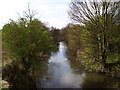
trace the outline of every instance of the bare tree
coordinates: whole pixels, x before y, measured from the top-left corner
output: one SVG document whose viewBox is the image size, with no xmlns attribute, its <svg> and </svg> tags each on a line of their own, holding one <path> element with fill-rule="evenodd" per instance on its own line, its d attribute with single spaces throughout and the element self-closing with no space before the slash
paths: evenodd
<svg viewBox="0 0 120 90">
<path fill-rule="evenodd" d="M 29 19 L 30 23 L 31 22 L 33 18 L 37 13 L 35 10 L 31 10 L 30 5 L 28 2 L 28 9 L 27 7 L 28 10 L 23 12 L 25 17 Z"/>
<path fill-rule="evenodd" d="M 90 37 L 91 39 L 92 49 L 94 52 L 92 54 L 96 61 L 98 61 L 102 63 L 104 67 L 104 68 L 111 65 L 111 66 L 113 65 L 120 64 L 120 60 L 113 64 L 109 64 L 108 66 L 106 59 L 107 61 L 108 55 L 110 55 L 110 51 L 109 48 L 112 42 L 111 42 L 115 37 L 116 33 L 119 32 L 117 28 L 116 27 L 116 22 L 118 18 L 117 17 L 117 12 L 119 7 L 120 1 L 119 2 L 115 2 L 104 0 L 99 0 L 99 3 L 98 0 L 89 1 L 85 1 L 81 2 L 81 0 L 74 0 L 69 4 L 70 9 L 68 13 L 71 19 L 81 24 L 83 24 L 88 28 L 86 28 L 89 32 L 91 36 Z"/>
<path fill-rule="evenodd" d="M 72 0 L 71 4 L 69 5 L 70 9 L 68 13 L 71 19 L 72 19 L 80 23 L 86 24 L 86 21 L 91 20 L 95 26 L 94 22 L 95 22 L 97 17 L 104 16 L 108 14 L 111 14 L 111 17 L 115 17 L 116 13 L 115 13 L 118 8 L 120 2 L 104 2 L 107 0 L 94 0 L 91 2 L 92 1 L 87 1 L 85 0 L 81 2 L 81 0 Z"/>
</svg>

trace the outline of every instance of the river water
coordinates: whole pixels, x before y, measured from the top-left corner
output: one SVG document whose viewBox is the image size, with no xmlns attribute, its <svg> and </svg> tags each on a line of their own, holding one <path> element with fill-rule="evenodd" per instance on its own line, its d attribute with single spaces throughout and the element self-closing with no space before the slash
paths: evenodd
<svg viewBox="0 0 120 90">
<path fill-rule="evenodd" d="M 97 73 L 87 73 L 82 70 L 82 68 L 78 67 L 68 60 L 67 53 L 66 55 L 67 47 L 64 43 L 65 42 L 60 42 L 59 45 L 59 51 L 55 53 L 52 53 L 51 57 L 50 57 L 48 66 L 49 68 L 46 75 L 44 75 L 44 77 L 39 80 L 37 87 L 48 88 L 119 88 L 120 90 L 120 82 L 111 77 L 108 77 L 108 76 Z"/>
</svg>

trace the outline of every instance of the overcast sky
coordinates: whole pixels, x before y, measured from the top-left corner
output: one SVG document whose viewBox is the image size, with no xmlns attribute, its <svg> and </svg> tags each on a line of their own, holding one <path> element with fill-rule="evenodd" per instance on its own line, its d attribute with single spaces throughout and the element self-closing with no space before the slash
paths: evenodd
<svg viewBox="0 0 120 90">
<path fill-rule="evenodd" d="M 71 0 L 1 0 L 0 5 L 0 30 L 3 26 L 3 25 L 9 21 L 9 19 L 13 19 L 16 20 L 19 16 L 18 14 L 19 12 L 22 17 L 22 12 L 27 10 L 28 2 L 29 2 L 31 9 L 33 9 L 37 11 L 39 13 L 36 15 L 36 19 L 37 18 L 43 22 L 49 23 L 48 24 L 49 26 L 53 26 L 57 28 L 61 28 L 63 27 L 70 22 L 70 21 L 69 17 L 67 13 L 68 9 L 68 4 L 69 4 Z"/>
</svg>

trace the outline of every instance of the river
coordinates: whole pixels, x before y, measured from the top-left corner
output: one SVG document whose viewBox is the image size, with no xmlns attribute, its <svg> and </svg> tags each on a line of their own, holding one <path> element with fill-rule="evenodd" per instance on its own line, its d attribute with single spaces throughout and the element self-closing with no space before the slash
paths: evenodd
<svg viewBox="0 0 120 90">
<path fill-rule="evenodd" d="M 67 47 L 64 42 L 60 42 L 59 45 L 59 51 L 55 53 L 52 53 L 51 57 L 50 57 L 48 66 L 49 68 L 46 75 L 45 74 L 43 78 L 40 78 L 40 79 L 37 85 L 38 89 L 39 87 L 46 88 L 120 88 L 120 82 L 117 80 L 111 77 L 109 77 L 105 75 L 97 73 L 90 73 L 84 72 L 84 70 L 79 67 L 78 67 L 68 60 L 67 53 L 66 55 L 67 49 Z"/>
</svg>

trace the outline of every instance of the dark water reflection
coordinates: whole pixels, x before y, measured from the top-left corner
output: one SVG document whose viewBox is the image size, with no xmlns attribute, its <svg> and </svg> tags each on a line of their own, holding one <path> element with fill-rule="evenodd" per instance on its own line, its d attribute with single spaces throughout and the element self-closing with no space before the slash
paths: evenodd
<svg viewBox="0 0 120 90">
<path fill-rule="evenodd" d="M 103 75 L 96 73 L 88 73 L 84 72 L 81 68 L 76 65 L 68 60 L 67 57 L 66 53 L 67 49 L 67 46 L 62 42 L 60 42 L 59 47 L 59 51 L 56 53 L 52 53 L 52 55 L 50 59 L 49 60 L 49 65 L 48 63 L 49 67 L 48 65 L 49 68 L 46 75 L 42 78 L 39 81 L 37 86 L 39 87 L 48 88 L 117 88 L 119 87 L 120 89 L 120 82 L 112 78 L 105 75 Z"/>
</svg>

